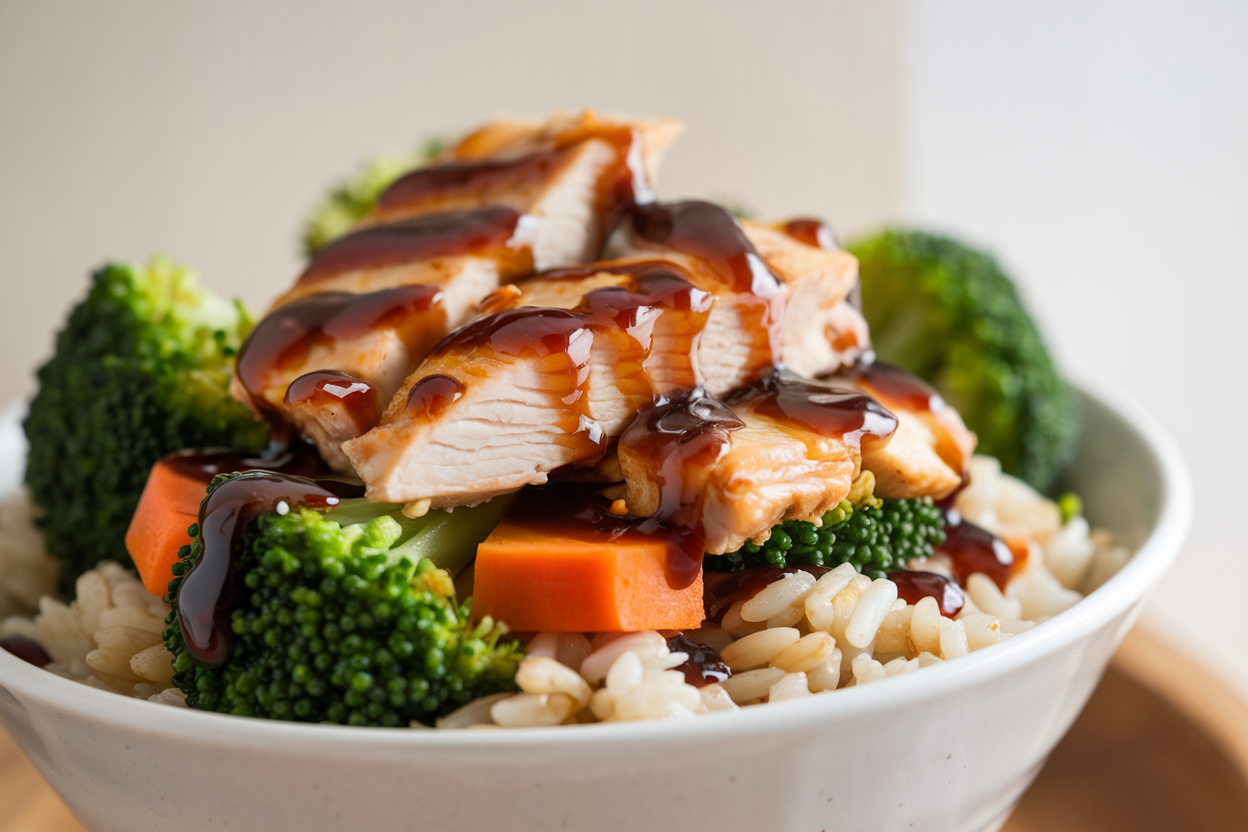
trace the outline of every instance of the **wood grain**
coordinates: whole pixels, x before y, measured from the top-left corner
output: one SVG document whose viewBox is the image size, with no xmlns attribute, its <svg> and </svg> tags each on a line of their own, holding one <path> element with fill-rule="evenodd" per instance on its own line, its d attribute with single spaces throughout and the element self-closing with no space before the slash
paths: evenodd
<svg viewBox="0 0 1248 832">
<path fill-rule="evenodd" d="M 1180 830 L 1187 832 L 1225 832 L 1248 829 L 1248 706 L 1215 678 L 1149 632 L 1137 629 L 1129 635 L 1092 699 L 1001 832 L 1144 832 Z M 72 814 L 7 736 L 0 732 L 0 832 L 87 832 Z"/>
</svg>

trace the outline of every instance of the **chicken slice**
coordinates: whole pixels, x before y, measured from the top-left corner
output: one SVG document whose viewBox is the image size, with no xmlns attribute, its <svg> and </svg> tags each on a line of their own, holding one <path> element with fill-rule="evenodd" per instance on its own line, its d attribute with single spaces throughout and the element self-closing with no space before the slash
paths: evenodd
<svg viewBox="0 0 1248 832">
<path fill-rule="evenodd" d="M 876 495 L 892 499 L 930 496 L 938 500 L 953 492 L 961 483 L 976 445 L 976 437 L 965 425 L 957 411 L 946 403 L 935 390 L 921 380 L 902 370 L 879 362 L 857 364 L 842 375 L 870 393 L 898 417 L 898 428 L 893 438 L 885 447 L 864 451 L 863 467 L 876 476 Z"/>
<path fill-rule="evenodd" d="M 577 119 L 562 116 L 530 126 L 528 141 L 495 142 L 495 158 L 485 154 L 481 141 L 451 155 L 457 161 L 413 172 L 390 187 L 364 226 L 325 247 L 257 329 L 278 337 L 253 338 L 240 362 L 253 372 L 237 374 L 231 389 L 236 396 L 315 439 L 324 456 L 340 469 L 348 465 L 339 443 L 371 428 L 406 376 L 445 333 L 468 319 L 490 292 L 538 267 L 583 262 L 597 253 L 603 229 L 640 190 L 649 199 L 649 179 L 667 145 L 679 133 L 679 123 L 595 119 L 588 114 Z M 328 336 L 359 305 L 348 296 L 379 298 L 414 286 L 437 299 L 422 315 L 396 308 L 386 319 L 347 338 Z M 312 396 L 287 397 L 288 385 L 309 373 L 340 372 L 372 389 L 368 394 L 352 393 L 353 408 L 326 391 L 343 389 L 339 379 Z M 272 342 L 283 344 L 281 356 L 260 346 Z M 291 340 L 291 331 L 303 332 L 304 338 Z M 363 406 L 366 398 L 378 406 Z"/>
<path fill-rule="evenodd" d="M 746 234 L 770 269 L 787 288 L 782 331 L 782 355 L 785 366 L 800 375 L 812 378 L 831 372 L 854 361 L 870 345 L 866 322 L 850 300 L 858 282 L 857 259 L 836 247 L 829 229 L 818 221 L 796 220 L 768 225 L 745 220 L 743 226 Z"/>
<path fill-rule="evenodd" d="M 678 268 L 663 262 L 602 264 L 526 280 L 485 303 L 518 303 L 487 314 L 448 336 L 393 399 L 378 427 L 342 446 L 375 500 L 405 502 L 428 499 L 435 508 L 471 504 L 526 485 L 545 482 L 550 471 L 573 463 L 592 464 L 603 456 L 610 442 L 659 391 L 690 383 L 696 375 L 688 360 L 710 308 L 711 297 L 684 280 Z M 526 297 L 549 306 L 526 306 Z"/>
<path fill-rule="evenodd" d="M 640 236 L 655 245 L 625 260 L 541 276 L 487 298 L 486 309 L 502 308 L 451 335 L 407 381 L 375 430 L 343 447 L 376 499 L 393 501 L 432 500 L 434 505 L 457 505 L 541 481 L 558 466 L 595 463 L 632 418 L 658 395 L 681 393 L 701 384 L 718 393 L 771 367 L 776 357 L 779 286 L 728 211 L 705 202 L 634 207 L 631 216 Z M 429 375 L 448 375 L 464 387 L 462 401 L 435 418 L 416 418 L 405 404 Z M 499 456 L 472 455 L 463 440 L 474 433 L 473 420 L 488 418 L 526 427 L 521 434 L 498 433 Z M 448 460 L 440 444 L 467 455 L 443 476 L 432 469 Z M 721 334 L 721 356 L 702 347 L 713 321 Z M 603 270 L 628 272 L 629 286 L 601 283 Z M 545 328 L 556 320 L 564 327 L 582 327 L 575 339 L 567 332 L 551 333 Z M 708 381 L 704 357 L 729 370 Z M 573 311 L 564 311 L 581 286 L 588 288 Z M 511 308 L 507 305 L 542 302 L 556 306 Z M 588 431 L 597 437 L 591 444 L 576 440 Z M 526 397 L 516 401 L 514 389 L 525 389 Z M 583 353 L 573 354 L 568 345 L 575 342 Z"/>
<path fill-rule="evenodd" d="M 662 404 L 639 416 L 619 439 L 618 454 L 626 485 L 625 501 L 630 513 L 697 530 L 704 538 L 705 551 L 714 555 L 734 551 L 749 540 L 764 538 L 775 524 L 794 518 L 820 524 L 822 516 L 848 494 L 863 454 L 887 443 L 896 423 L 891 414 L 861 390 L 844 381 L 816 382 L 782 371 L 730 398 L 730 407 L 700 393 Z M 711 438 L 719 440 L 714 453 L 701 449 Z"/>
</svg>

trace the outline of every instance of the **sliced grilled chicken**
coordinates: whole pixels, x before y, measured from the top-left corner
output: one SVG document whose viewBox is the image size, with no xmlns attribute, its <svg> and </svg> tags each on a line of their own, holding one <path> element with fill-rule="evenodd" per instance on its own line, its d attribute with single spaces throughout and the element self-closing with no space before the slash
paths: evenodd
<svg viewBox="0 0 1248 832">
<path fill-rule="evenodd" d="M 876 494 L 885 498 L 905 498 L 925 496 L 941 499 L 958 487 L 967 469 L 976 444 L 976 437 L 966 427 L 957 411 L 944 402 L 936 391 L 919 379 L 895 367 L 876 362 L 857 365 L 843 374 L 885 405 L 899 420 L 898 428 L 893 438 L 886 446 L 864 451 L 863 467 L 876 475 Z"/>
<path fill-rule="evenodd" d="M 742 222 L 745 232 L 770 269 L 783 283 L 786 293 L 781 349 L 784 365 L 799 375 L 814 378 L 853 363 L 869 345 L 866 322 L 849 300 L 858 283 L 857 259 L 834 246 L 830 231 L 818 221 L 802 220 L 766 225 L 747 221 Z"/>
<path fill-rule="evenodd" d="M 448 331 L 468 319 L 492 290 L 541 266 L 582 262 L 596 254 L 603 228 L 640 189 L 648 189 L 646 170 L 654 170 L 667 143 L 680 131 L 678 124 L 596 120 L 587 115 L 578 119 L 559 118 L 532 127 L 528 142 L 496 143 L 506 161 L 482 155 L 482 142 L 474 141 L 449 164 L 414 172 L 391 187 L 366 225 L 322 250 L 245 346 L 231 391 L 238 398 L 294 424 L 301 433 L 315 439 L 327 461 L 344 470 L 350 466 L 338 446 L 376 424 L 377 415 L 428 350 Z M 354 411 L 323 390 L 311 398 L 286 395 L 294 380 L 321 371 L 341 372 L 372 389 L 368 396 L 353 392 Z M 422 309 L 413 305 L 408 295 L 425 299 Z M 377 407 L 363 407 L 363 398 L 376 399 Z"/>
<path fill-rule="evenodd" d="M 773 525 L 793 518 L 816 523 L 848 494 L 863 456 L 888 443 L 897 420 L 869 395 L 843 380 L 816 382 L 783 371 L 732 397 L 729 406 L 699 394 L 665 403 L 640 415 L 619 439 L 618 454 L 626 485 L 625 501 L 629 512 L 702 533 L 706 552 L 716 554 L 734 551 L 749 540 L 764 539 Z"/>
<path fill-rule="evenodd" d="M 485 302 L 520 304 L 494 311 L 449 335 L 420 367 L 388 407 L 380 425 L 342 447 L 368 485 L 371 499 L 395 502 L 429 499 L 434 507 L 469 504 L 544 480 L 550 471 L 574 463 L 592 464 L 602 457 L 612 439 L 658 394 L 697 383 L 691 357 L 713 298 L 687 281 L 678 266 L 661 262 L 642 261 L 597 265 L 527 280 Z M 526 299 L 547 305 L 527 306 Z"/>
<path fill-rule="evenodd" d="M 397 501 L 431 500 L 436 507 L 475 502 L 524 485 L 541 483 L 557 467 L 595 462 L 635 414 L 649 405 L 655 395 L 674 395 L 700 385 L 715 396 L 763 379 L 782 358 L 782 317 L 789 292 L 814 304 L 821 289 L 835 298 L 817 303 L 822 313 L 799 318 L 823 337 L 826 316 L 854 285 L 853 258 L 822 250 L 760 225 L 756 229 L 789 282 L 779 281 L 738 222 L 723 208 L 704 202 L 635 206 L 607 248 L 630 256 L 621 261 L 533 278 L 498 292 L 484 303 L 489 314 L 447 339 L 409 379 L 375 430 L 343 447 L 376 500 Z M 655 287 L 629 289 L 602 272 L 659 257 L 681 277 L 680 295 L 646 297 Z M 447 375 L 462 389 L 453 407 L 432 416 L 422 407 L 408 408 L 424 378 Z M 702 320 L 689 316 L 691 289 L 712 303 Z M 571 313 L 564 313 L 582 288 L 589 289 Z M 635 366 L 621 366 L 622 356 L 631 356 Z M 489 421 L 504 423 L 487 436 Z M 476 450 L 482 442 L 491 449 L 487 454 Z M 558 321 L 560 332 L 547 331 Z"/>
<path fill-rule="evenodd" d="M 630 219 L 655 246 L 624 262 L 633 264 L 665 254 L 656 274 L 643 265 L 624 266 L 630 284 L 603 285 L 595 267 L 536 278 L 492 298 L 486 304 L 524 303 L 523 292 L 561 308 L 517 308 L 489 314 L 451 335 L 409 379 L 375 430 L 343 447 L 376 499 L 394 501 L 432 500 L 434 505 L 459 505 L 546 480 L 548 472 L 568 464 L 596 462 L 629 421 L 658 394 L 687 390 L 700 383 L 713 392 L 725 392 L 741 380 L 758 378 L 777 361 L 780 286 L 729 213 L 707 202 L 634 207 Z M 448 375 L 462 387 L 462 398 L 434 417 L 406 405 L 430 375 Z M 560 280 L 593 287 L 570 312 L 565 306 L 574 295 Z M 714 319 L 725 355 L 712 354 L 703 346 Z M 709 379 L 703 360 L 708 357 L 726 370 Z M 490 438 L 477 435 L 487 421 L 504 423 Z M 474 449 L 483 440 L 498 451 L 484 454 Z"/>
</svg>

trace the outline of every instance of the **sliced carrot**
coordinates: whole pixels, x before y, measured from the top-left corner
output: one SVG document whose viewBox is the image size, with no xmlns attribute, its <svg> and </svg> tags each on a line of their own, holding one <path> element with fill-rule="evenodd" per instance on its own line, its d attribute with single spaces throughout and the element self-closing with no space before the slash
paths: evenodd
<svg viewBox="0 0 1248 832">
<path fill-rule="evenodd" d="M 192 542 L 187 532 L 190 525 L 196 522 L 200 504 L 205 494 L 207 484 L 200 479 L 182 473 L 162 459 L 154 464 L 125 538 L 125 545 L 146 588 L 155 594 L 164 596 L 173 577 L 172 566 L 177 561 L 180 548 Z"/>
<path fill-rule="evenodd" d="M 689 585 L 675 589 L 669 582 L 669 544 L 662 539 L 604 542 L 554 536 L 504 520 L 478 548 L 475 564 L 473 612 L 478 617 L 488 615 L 507 624 L 514 631 L 607 632 L 697 628 L 704 619 L 702 575 Z"/>
</svg>

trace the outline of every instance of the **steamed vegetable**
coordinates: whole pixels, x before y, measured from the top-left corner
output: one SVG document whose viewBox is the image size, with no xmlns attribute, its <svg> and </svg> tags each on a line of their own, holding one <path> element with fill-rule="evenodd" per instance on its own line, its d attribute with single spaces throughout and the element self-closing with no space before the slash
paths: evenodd
<svg viewBox="0 0 1248 832">
<path fill-rule="evenodd" d="M 232 446 L 253 449 L 266 445 L 268 428 L 226 393 L 236 352 L 251 323 L 241 306 L 225 302 L 199 287 L 191 271 L 159 258 L 146 266 L 108 264 L 93 274 L 88 294 L 72 311 L 57 339 L 54 357 L 38 371 L 39 388 L 23 425 L 29 444 L 26 478 L 51 553 L 62 564 L 61 591 L 72 593 L 76 577 L 105 558 L 127 562 L 123 539 L 152 464 L 163 455 L 185 447 Z"/>
<path fill-rule="evenodd" d="M 978 435 L 980 452 L 997 457 L 1005 470 L 1041 490 L 1047 489 L 1074 452 L 1079 426 L 1078 402 L 1072 389 L 1064 382 L 1010 279 L 990 256 L 951 239 L 912 231 L 889 230 L 851 245 L 850 250 L 859 258 L 864 310 L 878 357 L 912 372 L 932 384 Z"/>
<path fill-rule="evenodd" d="M 309 214 L 302 233 L 302 245 L 305 256 L 310 257 L 326 244 L 350 230 L 370 211 L 383 191 L 400 176 L 414 168 L 427 164 L 445 148 L 445 142 L 440 139 L 429 139 L 416 152 L 395 156 L 380 156 L 366 161 L 353 177 L 336 186 Z"/>
<path fill-rule="evenodd" d="M 223 665 L 210 668 L 195 664 L 183 640 L 176 615 L 180 582 L 202 553 L 201 537 L 183 551 L 166 599 L 174 606 L 164 640 L 174 656 L 174 684 L 186 693 L 189 707 L 240 715 L 297 721 L 382 726 L 405 726 L 414 720 L 426 723 L 479 696 L 515 690 L 514 675 L 524 650 L 520 644 L 502 639 L 507 629 L 486 618 L 474 625 L 469 620 L 469 605 L 457 605 L 450 573 L 418 555 L 420 536 L 389 513 L 345 526 L 316 511 L 298 507 L 285 514 L 260 514 L 247 533 L 244 558 L 235 564 L 240 588 L 232 619 L 234 643 Z"/>
<path fill-rule="evenodd" d="M 883 578 L 904 560 L 931 556 L 935 546 L 945 541 L 943 513 L 927 498 L 861 501 L 856 505 L 847 500 L 825 514 L 819 527 L 804 521 L 787 521 L 772 528 L 769 539 L 762 544 L 748 543 L 736 552 L 718 556 L 707 556 L 704 562 L 707 569 L 718 571 L 734 571 L 755 566 L 810 566 L 833 567 L 849 562 L 861 573 L 873 578 Z"/>
<path fill-rule="evenodd" d="M 125 544 L 141 580 L 149 592 L 159 595 L 164 593 L 173 575 L 173 565 L 178 561 L 181 548 L 193 542 L 187 530 L 197 519 L 199 506 L 206 492 L 203 480 L 183 474 L 163 458 L 153 466 L 125 536 Z"/>
<path fill-rule="evenodd" d="M 669 580 L 669 551 L 666 541 L 586 541 L 567 536 L 539 532 L 504 521 L 479 547 L 474 569 L 474 602 L 477 613 L 489 615 L 520 631 L 605 632 L 697 628 L 703 620 L 702 585 L 700 578 L 680 587 Z"/>
</svg>

